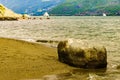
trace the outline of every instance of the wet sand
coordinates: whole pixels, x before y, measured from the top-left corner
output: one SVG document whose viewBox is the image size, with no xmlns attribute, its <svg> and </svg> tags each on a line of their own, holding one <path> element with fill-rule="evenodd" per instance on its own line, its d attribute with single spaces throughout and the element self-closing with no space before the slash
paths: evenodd
<svg viewBox="0 0 120 80">
<path fill-rule="evenodd" d="M 64 64 L 63 64 L 58 61 L 57 56 L 56 49 L 54 48 L 49 47 L 42 45 L 34 43 L 27 42 L 18 40 L 2 38 L 0 38 L 0 80 L 14 80 L 31 79 L 35 79 L 40 78 L 45 75 L 56 74 L 65 73 L 69 72 L 70 68 L 71 69 L 73 68 L 68 66 Z"/>
</svg>

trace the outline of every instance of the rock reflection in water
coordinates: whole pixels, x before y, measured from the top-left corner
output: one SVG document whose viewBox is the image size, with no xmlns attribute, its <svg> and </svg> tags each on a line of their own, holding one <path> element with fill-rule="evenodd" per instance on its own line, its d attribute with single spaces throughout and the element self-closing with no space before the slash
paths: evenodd
<svg viewBox="0 0 120 80">
<path fill-rule="evenodd" d="M 75 79 L 72 80 L 105 80 L 107 79 L 102 79 L 102 77 L 106 75 L 106 69 L 74 69 L 73 71 L 72 69 L 72 74 L 73 74 Z"/>
<path fill-rule="evenodd" d="M 40 79 L 26 79 L 29 80 L 120 80 L 120 78 L 119 74 L 120 74 L 119 70 L 112 71 L 114 70 L 110 71 L 112 70 L 100 69 L 74 69 L 72 70 L 68 73 L 56 74 L 50 75 L 46 75 L 44 76 Z"/>
<path fill-rule="evenodd" d="M 120 71 L 119 73 L 118 70 L 113 72 L 108 71 L 105 69 L 95 69 L 91 70 L 87 69 L 75 69 L 71 71 L 69 72 L 71 73 L 66 73 L 54 75 L 48 75 L 44 76 L 41 80 L 119 80 L 120 76 L 119 78 Z M 117 76 L 114 76 L 115 75 Z"/>
</svg>

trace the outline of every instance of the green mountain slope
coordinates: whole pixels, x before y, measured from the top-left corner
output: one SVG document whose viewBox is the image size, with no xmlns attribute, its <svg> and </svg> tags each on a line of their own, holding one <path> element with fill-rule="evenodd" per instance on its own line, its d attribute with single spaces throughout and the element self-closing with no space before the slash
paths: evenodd
<svg viewBox="0 0 120 80">
<path fill-rule="evenodd" d="M 101 14 L 106 13 L 108 15 L 120 15 L 120 0 L 64 0 L 66 1 L 62 4 L 50 10 L 49 13 L 52 15 L 89 15 L 87 16 L 92 15 L 103 15 Z"/>
<path fill-rule="evenodd" d="M 45 12 L 52 8 L 53 7 L 54 7 L 61 3 L 62 2 L 64 1 L 62 0 L 0 0 L 0 3 L 4 5 L 10 9 L 17 13 L 23 14 L 27 14 L 37 16 L 45 14 L 43 13 Z"/>
</svg>

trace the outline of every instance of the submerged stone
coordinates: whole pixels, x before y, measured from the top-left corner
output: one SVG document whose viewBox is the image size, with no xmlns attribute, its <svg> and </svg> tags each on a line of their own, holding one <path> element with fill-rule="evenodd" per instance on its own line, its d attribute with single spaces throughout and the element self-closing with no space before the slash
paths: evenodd
<svg viewBox="0 0 120 80">
<path fill-rule="evenodd" d="M 98 68 L 96 69 L 101 68 L 106 68 L 107 64 L 107 52 L 105 47 L 103 46 L 98 46 L 90 44 L 87 43 L 87 42 L 72 40 L 71 39 L 69 40 L 59 42 L 57 49 L 58 49 L 58 55 L 59 61 L 63 62 L 64 63 L 68 64 L 72 66 L 83 68 Z"/>
<path fill-rule="evenodd" d="M 117 69 L 120 69 L 120 65 L 117 65 Z"/>
</svg>

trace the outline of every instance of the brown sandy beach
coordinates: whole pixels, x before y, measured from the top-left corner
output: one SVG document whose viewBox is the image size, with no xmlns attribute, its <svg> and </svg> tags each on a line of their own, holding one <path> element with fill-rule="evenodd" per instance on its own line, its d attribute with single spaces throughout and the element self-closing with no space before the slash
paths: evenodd
<svg viewBox="0 0 120 80">
<path fill-rule="evenodd" d="M 57 58 L 57 56 L 56 49 L 48 47 L 43 45 L 32 43 L 27 42 L 18 40 L 4 38 L 0 38 L 0 80 L 14 80 L 31 79 L 35 79 L 40 78 L 45 75 L 55 74 L 66 73 L 72 68 L 68 66 L 59 62 Z"/>
</svg>

